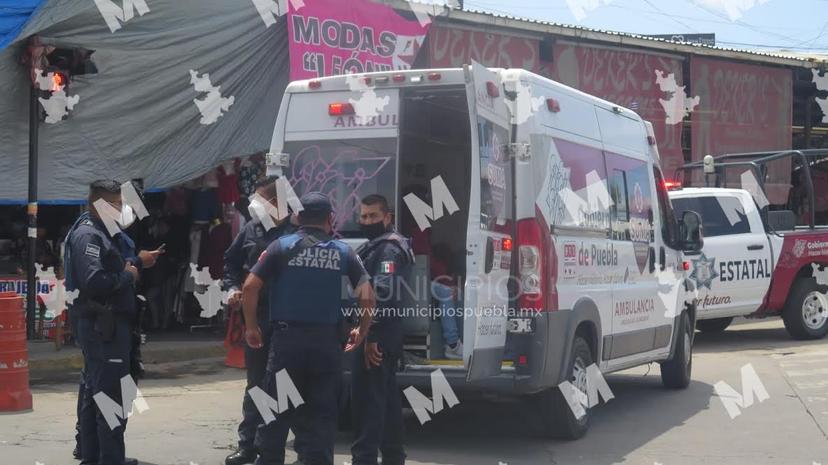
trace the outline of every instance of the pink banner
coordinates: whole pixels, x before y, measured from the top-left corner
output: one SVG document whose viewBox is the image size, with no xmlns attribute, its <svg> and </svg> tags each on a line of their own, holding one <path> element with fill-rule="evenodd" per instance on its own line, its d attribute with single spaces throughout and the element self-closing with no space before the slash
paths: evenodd
<svg viewBox="0 0 828 465">
<path fill-rule="evenodd" d="M 561 83 L 636 111 L 642 118 L 652 123 L 657 141 L 663 171 L 667 177 L 672 176 L 673 171 L 684 162 L 681 140 L 682 123 L 670 124 L 660 99 L 666 100 L 671 96 L 657 84 L 657 70 L 662 72 L 665 77 L 672 73 L 678 87 L 682 85 L 682 61 L 668 57 L 617 49 L 582 46 L 571 44 L 556 44 L 554 48 L 554 65 L 551 77 Z"/>
<path fill-rule="evenodd" d="M 297 2 L 298 9 L 291 4 L 288 20 L 289 48 L 291 66 L 290 79 L 296 80 L 358 72 L 386 71 L 411 68 L 428 31 L 430 23 L 421 24 L 417 19 L 407 20 L 390 7 L 367 0 L 313 0 L 304 3 Z"/>
</svg>

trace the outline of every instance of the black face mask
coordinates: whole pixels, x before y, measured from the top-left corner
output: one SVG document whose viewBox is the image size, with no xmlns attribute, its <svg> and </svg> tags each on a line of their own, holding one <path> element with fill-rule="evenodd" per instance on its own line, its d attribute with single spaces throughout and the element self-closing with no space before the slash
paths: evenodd
<svg viewBox="0 0 828 465">
<path fill-rule="evenodd" d="M 386 228 L 384 223 L 381 220 L 380 222 L 364 225 L 366 224 L 360 224 L 360 230 L 370 241 L 380 236 L 386 232 Z"/>
</svg>

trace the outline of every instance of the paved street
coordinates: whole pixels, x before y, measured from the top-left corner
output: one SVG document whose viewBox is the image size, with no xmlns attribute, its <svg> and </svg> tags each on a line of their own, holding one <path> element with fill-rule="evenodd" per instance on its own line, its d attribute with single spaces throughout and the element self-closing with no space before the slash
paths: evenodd
<svg viewBox="0 0 828 465">
<path fill-rule="evenodd" d="M 421 427 L 412 413 L 407 420 L 409 463 L 473 465 L 574 464 L 696 465 L 700 464 L 765 465 L 811 465 L 828 461 L 828 341 L 802 343 L 789 339 L 780 321 L 743 322 L 716 336 L 697 335 L 693 382 L 687 391 L 668 391 L 661 388 L 658 365 L 640 368 L 607 377 L 616 398 L 596 409 L 591 430 L 584 439 L 574 442 L 543 440 L 527 430 L 532 413 L 519 403 L 502 400 L 463 400 L 456 407 L 442 412 Z M 126 440 L 128 456 L 139 457 L 143 464 L 174 465 L 220 465 L 233 446 L 243 384 L 241 370 L 226 369 L 217 361 L 208 363 L 166 365 L 139 386 L 151 409 L 130 419 Z M 0 463 L 12 465 L 58 465 L 78 463 L 71 459 L 75 398 L 73 378 L 64 377 L 56 382 L 34 386 L 35 412 L 0 417 Z M 741 393 L 741 367 L 751 363 L 770 397 L 745 409 L 732 420 L 714 392 L 714 383 L 724 381 Z M 348 461 L 348 433 L 339 436 L 336 463 Z M 296 460 L 291 451 L 287 463 Z"/>
</svg>

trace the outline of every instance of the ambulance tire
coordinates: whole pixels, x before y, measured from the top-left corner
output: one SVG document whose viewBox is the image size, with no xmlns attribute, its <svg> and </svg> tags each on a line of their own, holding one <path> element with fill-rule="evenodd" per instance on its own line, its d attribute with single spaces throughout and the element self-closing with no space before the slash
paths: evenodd
<svg viewBox="0 0 828 465">
<path fill-rule="evenodd" d="M 696 322 L 696 329 L 703 333 L 719 333 L 724 331 L 733 321 L 733 317 L 727 317 L 725 318 L 718 318 L 712 319 L 700 320 Z"/>
<path fill-rule="evenodd" d="M 590 408 L 584 407 L 586 414 L 579 419 L 573 413 L 559 388 L 555 387 L 537 394 L 537 405 L 540 417 L 543 436 L 557 439 L 574 440 L 583 437 L 589 428 Z M 566 379 L 577 386 L 574 371 L 576 364 L 584 371 L 583 375 L 585 380 L 585 369 L 593 364 L 593 357 L 588 342 L 581 336 L 576 334 L 567 366 L 567 375 Z M 585 386 L 581 388 L 586 393 Z"/>
<path fill-rule="evenodd" d="M 791 337 L 798 340 L 807 340 L 822 339 L 828 332 L 828 307 L 826 303 L 825 293 L 828 292 L 828 286 L 818 285 L 814 278 L 800 278 L 793 285 L 788 299 L 783 310 L 782 315 L 785 327 Z"/>
<path fill-rule="evenodd" d="M 666 361 L 661 363 L 661 373 L 662 383 L 664 387 L 672 389 L 683 389 L 688 387 L 691 381 L 692 367 L 692 351 L 694 332 L 690 322 L 690 318 L 687 312 L 683 312 L 680 319 L 679 334 L 676 340 L 676 345 L 672 359 Z"/>
</svg>

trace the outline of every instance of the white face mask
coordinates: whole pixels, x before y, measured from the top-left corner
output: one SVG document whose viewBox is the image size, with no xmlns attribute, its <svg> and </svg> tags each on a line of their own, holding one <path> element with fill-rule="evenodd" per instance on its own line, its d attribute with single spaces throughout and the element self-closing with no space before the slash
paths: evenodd
<svg viewBox="0 0 828 465">
<path fill-rule="evenodd" d="M 135 216 L 134 211 L 130 205 L 126 204 L 122 206 L 121 214 L 118 222 L 124 230 L 125 229 L 132 225 L 136 220 Z"/>
</svg>

